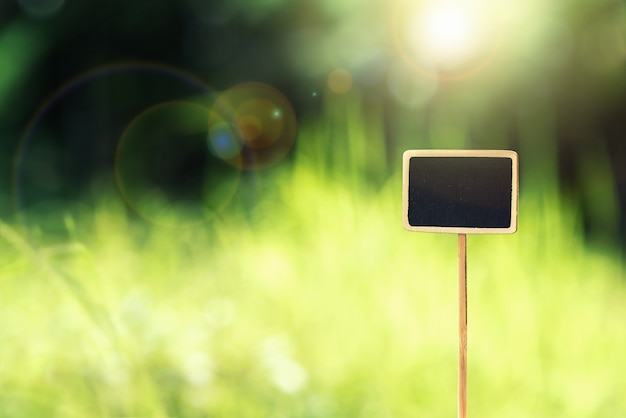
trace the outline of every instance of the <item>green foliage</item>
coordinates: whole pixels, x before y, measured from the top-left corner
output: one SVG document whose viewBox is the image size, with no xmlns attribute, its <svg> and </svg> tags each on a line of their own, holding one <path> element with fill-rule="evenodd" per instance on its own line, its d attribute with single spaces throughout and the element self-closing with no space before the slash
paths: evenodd
<svg viewBox="0 0 626 418">
<path fill-rule="evenodd" d="M 400 149 L 385 151 L 378 131 L 362 129 L 362 116 L 353 108 L 329 110 L 336 120 L 302 128 L 293 165 L 256 174 L 254 188 L 244 182 L 238 195 L 219 216 L 199 225 L 176 228 L 153 225 L 130 214 L 113 190 L 98 190 L 98 197 L 75 207 L 66 214 L 55 212 L 29 218 L 28 227 L 0 222 L 0 388 L 0 417 L 17 417 L 419 417 L 455 416 L 456 404 L 457 328 L 456 236 L 406 233 L 400 226 L 400 171 L 386 168 L 387 161 L 400 162 Z M 626 344 L 626 285 L 617 258 L 588 251 L 582 244 L 575 211 L 546 190 L 528 190 L 521 196 L 519 233 L 511 236 L 470 236 L 468 242 L 469 344 L 469 415 L 484 417 L 612 417 L 626 415 L 626 362 L 622 353 Z M 45 223 L 60 225 L 54 238 L 32 232 Z M 253 189 L 257 191 L 253 206 L 245 199 Z"/>
</svg>

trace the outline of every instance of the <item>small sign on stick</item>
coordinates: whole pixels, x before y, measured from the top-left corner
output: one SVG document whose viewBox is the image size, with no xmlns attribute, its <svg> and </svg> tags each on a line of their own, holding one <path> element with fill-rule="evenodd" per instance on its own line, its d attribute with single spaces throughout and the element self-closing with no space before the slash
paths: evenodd
<svg viewBox="0 0 626 418">
<path fill-rule="evenodd" d="M 466 234 L 511 234 L 517 231 L 519 182 L 518 177 L 518 153 L 508 150 L 407 150 L 403 156 L 403 227 L 410 231 L 458 234 L 459 314 L 458 418 L 466 418 L 467 410 L 467 267 Z"/>
<path fill-rule="evenodd" d="M 470 234 L 513 234 L 517 228 L 518 186 L 518 160 L 516 152 L 505 150 L 409 150 L 404 153 L 403 178 L 403 223 L 405 228 L 411 231 Z"/>
</svg>

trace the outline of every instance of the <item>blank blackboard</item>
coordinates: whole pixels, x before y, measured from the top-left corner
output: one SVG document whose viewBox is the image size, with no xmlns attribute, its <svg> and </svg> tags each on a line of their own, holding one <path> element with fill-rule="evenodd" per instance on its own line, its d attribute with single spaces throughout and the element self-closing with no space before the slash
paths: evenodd
<svg viewBox="0 0 626 418">
<path fill-rule="evenodd" d="M 404 153 L 403 201 L 404 227 L 412 231 L 459 233 L 480 233 L 484 234 L 513 233 L 517 228 L 518 162 L 517 155 L 514 151 L 494 150 L 411 150 Z"/>
</svg>

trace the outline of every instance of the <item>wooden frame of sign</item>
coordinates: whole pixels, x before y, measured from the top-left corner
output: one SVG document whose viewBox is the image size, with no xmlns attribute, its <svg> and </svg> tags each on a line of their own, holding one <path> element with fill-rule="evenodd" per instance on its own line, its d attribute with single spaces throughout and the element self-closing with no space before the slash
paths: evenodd
<svg viewBox="0 0 626 418">
<path fill-rule="evenodd" d="M 410 231 L 458 234 L 459 343 L 458 380 L 458 418 L 466 418 L 467 410 L 467 265 L 466 234 L 508 234 L 516 232 L 518 220 L 518 196 L 519 192 L 518 157 L 517 152 L 506 150 L 407 150 L 403 156 L 403 227 Z"/>
<path fill-rule="evenodd" d="M 511 234 L 517 230 L 518 207 L 518 156 L 515 151 L 505 150 L 407 150 L 403 156 L 403 227 L 409 231 L 469 234 Z"/>
</svg>

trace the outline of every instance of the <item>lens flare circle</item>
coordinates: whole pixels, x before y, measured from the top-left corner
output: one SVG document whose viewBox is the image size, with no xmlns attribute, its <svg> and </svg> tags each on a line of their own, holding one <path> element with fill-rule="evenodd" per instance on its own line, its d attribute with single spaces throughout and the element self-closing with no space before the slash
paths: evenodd
<svg viewBox="0 0 626 418">
<path fill-rule="evenodd" d="M 279 140 L 284 128 L 283 115 L 281 109 L 277 107 L 275 103 L 269 100 L 262 98 L 258 99 L 256 98 L 245 101 L 235 110 L 234 115 L 235 124 L 238 132 L 243 141 L 245 146 L 255 150 L 267 149 L 273 145 Z"/>
<path fill-rule="evenodd" d="M 336 68 L 329 73 L 327 77 L 327 84 L 330 90 L 331 91 L 336 94 L 343 94 L 348 92 L 351 88 L 353 84 L 353 79 L 352 75 L 348 70 L 341 68 Z"/>
<path fill-rule="evenodd" d="M 235 170 L 220 159 L 212 158 L 206 150 L 207 125 L 211 115 L 210 108 L 193 102 L 185 101 L 174 101 L 155 105 L 140 113 L 124 130 L 116 149 L 115 173 L 119 190 L 129 207 L 143 218 L 154 224 L 167 227 L 197 226 L 220 214 L 236 192 L 240 177 L 240 170 Z"/>
<path fill-rule="evenodd" d="M 398 2 L 393 12 L 392 23 L 393 39 L 396 49 L 403 60 L 422 76 L 448 82 L 463 80 L 476 76 L 488 67 L 500 47 L 497 34 L 499 31 L 479 3 L 456 0 L 449 0 L 441 2 L 416 3 L 407 1 Z"/>
<path fill-rule="evenodd" d="M 209 100 L 215 97 L 214 91 L 205 81 L 193 74 L 179 68 L 152 62 L 127 61 L 112 63 L 90 69 L 70 79 L 61 85 L 42 101 L 30 118 L 23 130 L 18 142 L 13 160 L 11 183 L 11 197 L 13 210 L 18 220 L 29 234 L 29 239 L 33 238 L 32 229 L 37 228 L 30 223 L 36 218 L 28 215 L 30 207 L 37 207 L 49 201 L 63 199 L 62 192 L 68 186 L 62 183 L 62 176 L 58 173 L 67 172 L 67 166 L 85 164 L 89 162 L 82 153 L 85 148 L 79 141 L 70 142 L 63 150 L 62 158 L 55 158 L 59 153 L 59 145 L 53 142 L 54 138 L 49 131 L 50 122 L 67 110 L 63 107 L 82 97 L 94 97 L 88 93 L 100 83 L 120 83 L 124 85 L 134 82 L 136 77 L 149 77 L 151 83 L 165 84 L 176 89 L 163 90 L 163 94 L 181 97 L 198 96 Z M 127 113 L 134 104 L 111 101 L 109 110 L 117 118 L 106 121 L 106 127 L 96 124 L 91 127 L 94 131 L 88 134 L 96 136 L 110 135 L 112 144 L 116 144 L 125 121 L 121 123 L 119 132 L 114 126 L 125 118 L 134 116 L 137 110 Z M 110 155 L 107 151 L 97 155 L 99 166 L 105 167 L 112 163 Z M 141 98 L 150 105 L 155 102 L 148 98 Z M 71 210 L 66 204 L 59 213 Z M 94 153 L 98 147 L 92 147 Z M 45 168 L 40 164 L 45 161 Z M 138 97 L 128 96 L 134 100 Z M 81 121 L 84 127 L 86 121 Z M 42 230 L 44 234 L 50 231 Z"/>
<path fill-rule="evenodd" d="M 224 160 L 236 159 L 242 149 L 241 145 L 237 139 L 235 134 L 229 124 L 222 120 L 213 112 L 211 112 L 209 118 L 209 127 L 207 139 L 207 145 L 210 151 L 217 157 Z"/>
<path fill-rule="evenodd" d="M 207 144 L 211 153 L 237 168 L 247 170 L 256 170 L 266 168 L 279 162 L 289 153 L 295 141 L 297 126 L 295 114 L 289 101 L 281 92 L 268 84 L 253 82 L 236 85 L 220 94 L 213 105 L 209 119 Z"/>
</svg>

